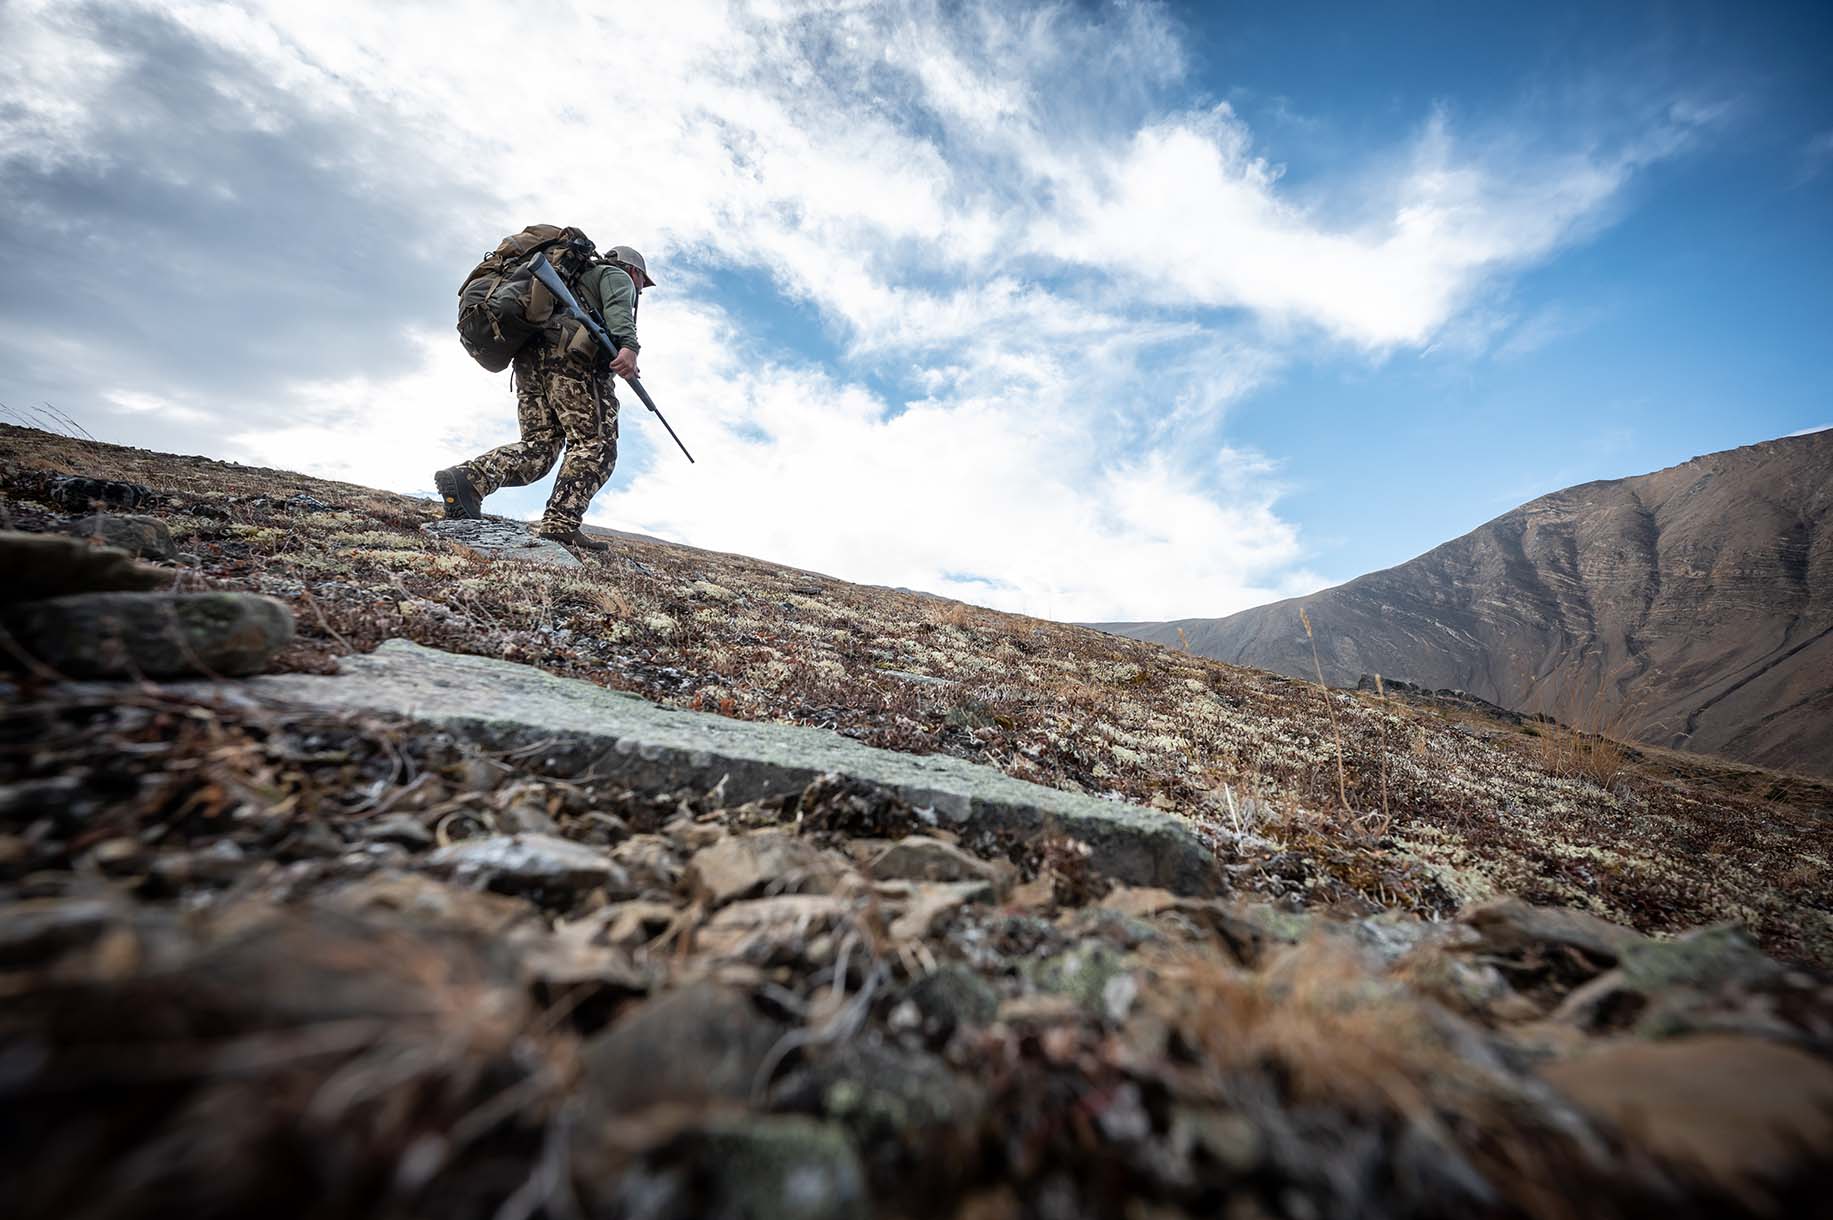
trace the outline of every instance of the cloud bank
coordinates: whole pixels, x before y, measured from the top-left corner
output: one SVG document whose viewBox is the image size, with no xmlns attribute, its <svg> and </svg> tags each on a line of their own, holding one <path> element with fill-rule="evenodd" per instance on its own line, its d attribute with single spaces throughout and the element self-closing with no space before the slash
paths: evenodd
<svg viewBox="0 0 1833 1220">
<path fill-rule="evenodd" d="M 1309 352 L 1427 350 L 1500 274 L 1545 258 L 1602 222 L 1637 171 L 1679 149 L 1711 116 L 1670 109 L 1622 138 L 1559 149 L 1465 141 L 1447 112 L 1431 113 L 1357 180 L 1299 195 L 1228 105 L 1193 105 L 1180 30 L 1158 7 L 676 2 L 663 22 L 583 3 L 529 9 L 493 4 L 16 3 L 0 12 L 0 257 L 32 271 L 0 311 L 4 394 L 54 401 L 105 434 L 414 490 L 428 487 L 431 471 L 514 434 L 507 385 L 470 365 L 449 330 L 457 279 L 501 235 L 536 220 L 579 224 L 600 243 L 643 247 L 664 287 L 643 302 L 644 376 L 701 460 L 692 468 L 626 406 L 623 461 L 590 519 L 885 584 L 905 585 L 1055 618 L 1094 619 L 1220 614 L 1315 586 L 1298 533 L 1278 515 L 1278 464 L 1227 443 L 1227 408 Z"/>
</svg>

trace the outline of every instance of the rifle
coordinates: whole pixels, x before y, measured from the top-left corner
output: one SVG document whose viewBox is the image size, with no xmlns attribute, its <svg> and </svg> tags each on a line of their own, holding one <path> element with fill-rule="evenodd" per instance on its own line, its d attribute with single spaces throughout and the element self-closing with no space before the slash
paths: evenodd
<svg viewBox="0 0 1833 1220">
<path fill-rule="evenodd" d="M 544 252 L 536 255 L 531 264 L 532 273 L 572 315 L 586 326 L 607 352 L 615 353 L 619 347 L 606 333 L 602 326 L 577 300 L 547 259 Z M 627 382 L 648 410 L 654 413 L 691 463 L 693 458 L 637 378 L 627 377 Z"/>
</svg>

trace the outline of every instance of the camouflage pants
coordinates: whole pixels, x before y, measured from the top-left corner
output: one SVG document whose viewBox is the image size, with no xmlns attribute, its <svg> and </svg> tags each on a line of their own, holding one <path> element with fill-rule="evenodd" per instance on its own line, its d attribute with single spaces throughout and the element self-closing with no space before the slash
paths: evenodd
<svg viewBox="0 0 1833 1220">
<path fill-rule="evenodd" d="M 618 403 L 607 376 L 599 386 L 595 377 L 550 344 L 535 342 L 516 355 L 514 367 L 520 439 L 476 458 L 461 467 L 481 498 L 503 487 L 525 486 L 544 477 L 564 448 L 565 454 L 541 524 L 544 531 L 567 532 L 578 528 L 593 497 L 609 479 L 617 459 Z"/>
</svg>

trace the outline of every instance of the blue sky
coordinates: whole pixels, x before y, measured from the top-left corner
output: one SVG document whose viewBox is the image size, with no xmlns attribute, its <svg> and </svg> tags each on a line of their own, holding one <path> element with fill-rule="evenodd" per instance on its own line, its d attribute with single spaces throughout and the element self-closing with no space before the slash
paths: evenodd
<svg viewBox="0 0 1833 1220">
<path fill-rule="evenodd" d="M 1833 5 L 1549 4 L 1528 13 L 1483 5 L 1198 6 L 1190 18 L 1197 69 L 1281 150 L 1289 181 L 1331 181 L 1365 144 L 1381 145 L 1435 105 L 1505 137 L 1610 127 L 1628 110 L 1678 96 L 1727 108 L 1715 132 L 1626 190 L 1598 232 L 1500 284 L 1504 309 L 1522 320 L 1481 353 L 1399 352 L 1380 362 L 1327 354 L 1244 400 L 1233 414 L 1234 436 L 1283 460 L 1290 485 L 1281 509 L 1304 528 L 1317 569 L 1334 581 L 1401 561 L 1536 495 L 1584 481 L 1639 473 L 1833 420 L 1833 175 Z M 1378 486 L 1380 512 L 1364 512 L 1370 484 Z"/>
<path fill-rule="evenodd" d="M 620 464 L 589 520 L 878 583 L 917 587 L 1040 616 L 1087 620 L 1219 615 L 1397 563 L 1541 493 L 1587 479 L 1621 477 L 1832 421 L 1833 18 L 1827 5 L 1200 5 L 678 0 L 664 20 L 619 5 L 555 3 L 560 41 L 513 38 L 522 9 L 496 0 L 424 4 L 17 0 L 0 10 L 0 254 L 16 272 L 0 308 L 0 403 L 53 402 L 101 437 L 424 492 L 435 470 L 515 435 L 508 382 L 468 363 L 451 332 L 452 288 L 502 234 L 536 220 L 579 224 L 599 242 L 643 248 L 661 287 L 643 298 L 644 378 L 700 461 L 689 467 L 640 408 L 625 404 Z M 546 484 L 492 497 L 492 511 L 536 515 Z"/>
</svg>

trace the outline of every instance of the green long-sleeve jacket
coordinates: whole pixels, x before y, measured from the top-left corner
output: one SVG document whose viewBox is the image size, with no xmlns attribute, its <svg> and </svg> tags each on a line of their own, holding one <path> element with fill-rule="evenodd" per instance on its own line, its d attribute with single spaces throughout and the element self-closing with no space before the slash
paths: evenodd
<svg viewBox="0 0 1833 1220">
<path fill-rule="evenodd" d="M 634 352 L 641 349 L 636 334 L 636 289 L 630 277 L 622 268 L 612 265 L 596 265 L 588 268 L 579 278 L 578 286 L 585 305 L 597 312 L 607 332 L 620 346 Z"/>
</svg>

